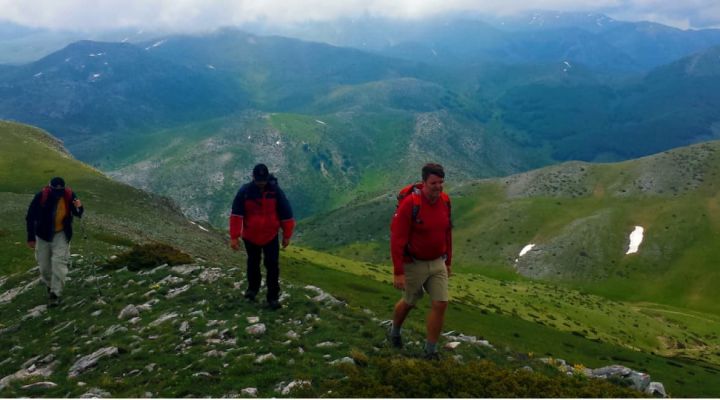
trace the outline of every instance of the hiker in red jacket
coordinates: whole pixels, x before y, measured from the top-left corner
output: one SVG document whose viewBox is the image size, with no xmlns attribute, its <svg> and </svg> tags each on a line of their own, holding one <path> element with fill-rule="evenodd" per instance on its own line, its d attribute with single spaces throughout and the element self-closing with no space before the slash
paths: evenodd
<svg viewBox="0 0 720 400">
<path fill-rule="evenodd" d="M 68 268 L 70 252 L 69 248 L 73 233 L 72 226 L 73 217 L 81 217 L 84 211 L 82 203 L 71 189 L 65 186 L 65 181 L 60 177 L 54 177 L 47 186 L 35 195 L 29 206 L 26 217 L 28 247 L 34 249 L 40 272 L 40 277 L 47 289 L 50 307 L 59 306 Z"/>
<path fill-rule="evenodd" d="M 230 220 L 230 245 L 233 250 L 239 250 L 239 238 L 242 237 L 247 254 L 247 269 L 248 287 L 244 297 L 253 303 L 260 289 L 261 281 L 260 261 L 263 254 L 266 271 L 267 301 L 270 308 L 274 310 L 280 308 L 279 297 L 280 292 L 279 281 L 279 245 L 278 232 L 282 227 L 282 248 L 287 247 L 290 243 L 295 223 L 291 207 L 284 193 L 278 185 L 275 177 L 269 173 L 267 166 L 263 164 L 257 164 L 253 170 L 253 181 L 242 186 L 237 193 L 233 202 Z"/>
<path fill-rule="evenodd" d="M 391 345 L 398 348 L 402 348 L 401 327 L 408 314 L 423 295 L 423 291 L 427 291 L 431 299 L 431 309 L 427 319 L 427 333 L 425 347 L 425 355 L 427 359 L 438 359 L 437 344 L 444 321 L 444 316 L 448 301 L 448 278 L 451 274 L 452 247 L 450 198 L 443 192 L 444 174 L 442 165 L 430 163 L 422 167 L 422 183 L 409 188 L 411 192 L 403 197 L 399 195 L 399 204 L 391 223 L 391 252 L 394 269 L 394 287 L 404 291 L 403 297 L 395 305 L 392 325 L 389 337 Z"/>
</svg>

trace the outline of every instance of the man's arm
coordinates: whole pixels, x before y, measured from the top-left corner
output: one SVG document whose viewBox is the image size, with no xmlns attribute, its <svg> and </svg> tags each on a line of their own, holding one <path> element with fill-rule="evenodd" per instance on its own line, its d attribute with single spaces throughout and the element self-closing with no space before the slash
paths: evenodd
<svg viewBox="0 0 720 400">
<path fill-rule="evenodd" d="M 295 223 L 291 206 L 289 201 L 283 191 L 279 187 L 277 190 L 277 198 L 278 214 L 283 232 L 282 241 L 282 247 L 285 248 L 290 244 L 290 240 L 293 234 Z"/>
<path fill-rule="evenodd" d="M 392 219 L 390 228 L 391 232 L 390 242 L 391 252 L 394 270 L 394 275 L 404 275 L 404 261 L 405 251 L 409 242 L 412 220 L 411 222 L 412 206 L 413 204 L 409 197 L 401 203 Z"/>
<path fill-rule="evenodd" d="M 239 239 L 242 235 L 243 229 L 243 222 L 245 210 L 244 203 L 244 196 L 245 198 L 244 188 L 241 188 L 236 195 L 234 199 L 229 220 L 230 247 L 234 250 L 239 250 Z"/>
<path fill-rule="evenodd" d="M 76 195 L 73 191 L 72 196 L 72 203 L 73 207 L 71 207 L 71 211 L 73 215 L 77 216 L 78 218 L 82 218 L 82 214 L 84 213 L 84 207 L 82 203 L 79 198 L 78 199 Z"/>
<path fill-rule="evenodd" d="M 26 218 L 27 242 L 29 247 L 34 248 L 36 240 L 36 234 L 35 230 L 36 220 L 38 218 L 40 195 L 36 194 L 30 204 L 27 211 Z"/>
</svg>

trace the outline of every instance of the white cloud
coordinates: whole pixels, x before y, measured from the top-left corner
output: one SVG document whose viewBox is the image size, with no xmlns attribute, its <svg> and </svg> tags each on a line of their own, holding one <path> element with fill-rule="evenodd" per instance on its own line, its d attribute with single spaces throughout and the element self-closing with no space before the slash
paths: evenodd
<svg viewBox="0 0 720 400">
<path fill-rule="evenodd" d="M 61 29 L 105 30 L 111 28 L 138 27 L 177 30 L 203 30 L 255 21 L 274 23 L 286 23 L 368 15 L 373 16 L 404 18 L 422 18 L 445 12 L 463 11 L 504 15 L 524 11 L 542 9 L 548 10 L 605 12 L 618 19 L 633 20 L 647 19 L 680 27 L 703 27 L 720 25 L 720 3 L 716 0 L 685 0 L 676 2 L 661 0 L 417 0 L 183 0 L 0 0 L 0 19 L 12 21 L 23 25 Z"/>
</svg>

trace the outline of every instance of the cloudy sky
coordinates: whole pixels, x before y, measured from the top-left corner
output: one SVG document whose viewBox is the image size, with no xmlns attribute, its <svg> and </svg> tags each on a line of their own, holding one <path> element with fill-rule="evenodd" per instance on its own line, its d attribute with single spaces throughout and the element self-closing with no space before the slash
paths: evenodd
<svg viewBox="0 0 720 400">
<path fill-rule="evenodd" d="M 95 31 L 113 28 L 135 27 L 171 30 L 203 30 L 255 21 L 283 24 L 308 20 L 324 20 L 339 17 L 350 17 L 366 15 L 405 18 L 420 18 L 447 12 L 468 11 L 504 15 L 536 9 L 563 11 L 602 12 L 616 19 L 633 21 L 646 20 L 674 26 L 682 29 L 720 27 L 720 0 L 0 0 L 0 19 L 34 27 Z"/>
</svg>

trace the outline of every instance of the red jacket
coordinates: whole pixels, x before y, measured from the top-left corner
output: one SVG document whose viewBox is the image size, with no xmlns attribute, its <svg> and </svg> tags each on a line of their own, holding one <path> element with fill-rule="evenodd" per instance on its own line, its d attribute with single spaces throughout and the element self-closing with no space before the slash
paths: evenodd
<svg viewBox="0 0 720 400">
<path fill-rule="evenodd" d="M 451 265 L 452 255 L 452 229 L 450 217 L 449 197 L 446 202 L 442 197 L 432 205 L 423 194 L 413 194 L 406 197 L 401 201 L 391 222 L 391 252 L 395 275 L 404 275 L 404 263 L 411 263 L 413 259 L 424 260 L 430 260 L 445 256 L 445 265 Z M 414 203 L 413 196 L 420 196 L 420 208 L 415 222 L 412 217 L 412 211 Z"/>
<path fill-rule="evenodd" d="M 259 246 L 263 246 L 273 240 L 282 226 L 283 232 L 283 238 L 289 239 L 292 235 L 295 223 L 291 207 L 284 193 L 277 185 L 276 180 L 270 180 L 263 192 L 252 182 L 242 186 L 236 195 L 233 204 L 229 224 L 230 238 L 235 239 L 241 237 Z"/>
</svg>

